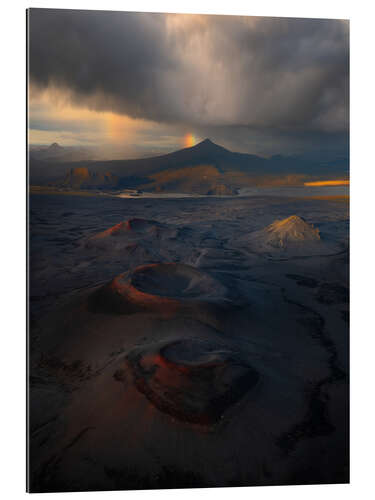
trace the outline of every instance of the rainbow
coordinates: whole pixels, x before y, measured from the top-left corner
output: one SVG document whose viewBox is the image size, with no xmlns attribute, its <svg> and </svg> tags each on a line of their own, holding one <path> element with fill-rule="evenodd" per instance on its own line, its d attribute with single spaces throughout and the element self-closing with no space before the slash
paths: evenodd
<svg viewBox="0 0 375 500">
<path fill-rule="evenodd" d="M 188 148 L 194 146 L 195 144 L 195 138 L 193 134 L 191 133 L 187 133 L 184 137 L 184 147 Z"/>
</svg>

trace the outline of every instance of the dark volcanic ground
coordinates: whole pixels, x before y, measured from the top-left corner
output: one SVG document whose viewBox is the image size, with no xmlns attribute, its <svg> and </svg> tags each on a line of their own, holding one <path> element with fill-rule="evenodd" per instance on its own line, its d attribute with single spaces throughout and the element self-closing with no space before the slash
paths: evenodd
<svg viewBox="0 0 375 500">
<path fill-rule="evenodd" d="M 124 199 L 105 197 L 31 195 L 30 204 L 30 485 L 31 491 L 70 491 L 77 490 L 321 483 L 348 482 L 348 214 L 347 201 L 287 198 L 282 196 L 161 199 Z M 295 226 L 288 227 L 287 239 L 255 246 L 251 234 L 294 214 L 321 231 L 313 249 L 309 241 L 300 240 Z"/>
</svg>

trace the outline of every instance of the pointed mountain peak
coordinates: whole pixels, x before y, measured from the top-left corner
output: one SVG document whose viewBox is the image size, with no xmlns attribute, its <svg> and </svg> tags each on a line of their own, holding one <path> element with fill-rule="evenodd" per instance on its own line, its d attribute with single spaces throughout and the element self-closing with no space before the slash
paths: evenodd
<svg viewBox="0 0 375 500">
<path fill-rule="evenodd" d="M 219 152 L 228 151 L 223 147 L 214 143 L 208 138 L 206 138 L 206 139 L 195 145 L 192 149 L 205 151 L 210 152 Z"/>
<path fill-rule="evenodd" d="M 197 146 L 213 146 L 220 147 L 208 138 L 205 139 L 196 145 Z"/>
<path fill-rule="evenodd" d="M 56 142 L 52 143 L 48 148 L 50 150 L 58 150 L 63 149 L 62 146 L 61 146 Z"/>
<path fill-rule="evenodd" d="M 290 240 L 288 241 L 316 240 L 320 240 L 320 234 L 319 230 L 307 222 L 301 217 L 293 215 L 285 219 L 276 221 L 266 228 L 266 233 L 271 234 L 275 237 L 277 241 L 283 241 Z"/>
</svg>

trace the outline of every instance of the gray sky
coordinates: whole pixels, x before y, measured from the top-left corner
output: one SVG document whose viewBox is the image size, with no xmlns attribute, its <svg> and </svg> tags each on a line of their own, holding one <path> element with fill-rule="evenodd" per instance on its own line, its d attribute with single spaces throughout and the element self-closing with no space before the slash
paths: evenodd
<svg viewBox="0 0 375 500">
<path fill-rule="evenodd" d="M 339 20 L 326 20 L 159 14 L 32 9 L 30 16 L 30 142 L 35 143 L 48 143 L 56 141 L 64 145 L 102 145 L 108 148 L 121 150 L 124 156 L 161 153 L 179 148 L 208 137 L 232 150 L 268 155 L 280 153 L 293 154 L 320 150 L 346 154 L 348 145 L 349 41 L 349 22 Z"/>
</svg>

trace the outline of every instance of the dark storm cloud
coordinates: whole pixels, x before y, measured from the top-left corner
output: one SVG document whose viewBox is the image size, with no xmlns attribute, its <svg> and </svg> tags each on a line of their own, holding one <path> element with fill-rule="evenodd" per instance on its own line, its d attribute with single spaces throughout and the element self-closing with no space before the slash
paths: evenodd
<svg viewBox="0 0 375 500">
<path fill-rule="evenodd" d="M 303 135 L 310 131 L 315 134 L 336 133 L 346 134 L 348 123 L 348 75 L 349 27 L 346 21 L 208 16 L 200 16 L 84 11 L 66 11 L 32 9 L 30 17 L 30 67 L 31 83 L 34 88 L 54 87 L 69 92 L 72 101 L 96 110 L 109 110 L 159 122 L 183 124 L 209 129 L 215 127 L 243 127 L 250 131 Z"/>
<path fill-rule="evenodd" d="M 165 41 L 162 36 L 164 20 L 161 16 L 151 16 L 140 14 L 124 14 L 111 12 L 47 10 L 32 9 L 30 16 L 30 72 L 31 82 L 41 88 L 53 86 L 72 92 L 72 98 L 79 102 L 84 102 L 94 109 L 115 111 L 127 113 L 133 116 L 142 117 L 149 114 L 156 118 L 162 111 L 154 97 L 161 90 L 156 88 L 161 75 L 174 62 L 168 55 Z"/>
</svg>

